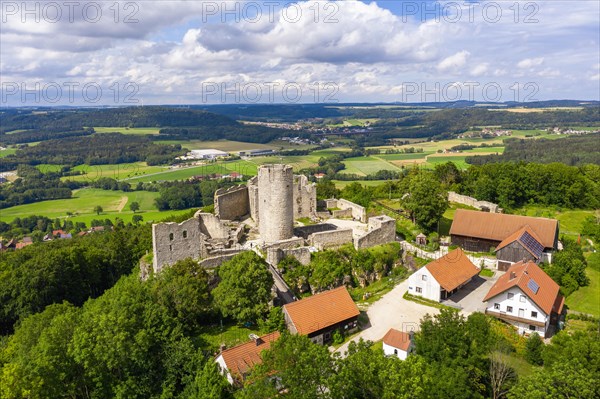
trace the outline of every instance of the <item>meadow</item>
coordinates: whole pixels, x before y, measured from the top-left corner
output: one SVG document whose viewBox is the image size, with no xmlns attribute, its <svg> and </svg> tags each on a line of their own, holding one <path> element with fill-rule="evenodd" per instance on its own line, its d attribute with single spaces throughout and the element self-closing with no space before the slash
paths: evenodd
<svg viewBox="0 0 600 399">
<path fill-rule="evenodd" d="M 593 315 L 600 318 L 600 253 L 595 253 L 588 253 L 587 256 L 588 267 L 586 269 L 586 274 L 590 280 L 590 284 L 577 290 L 566 299 L 566 303 L 569 309 L 576 311 Z"/>
<path fill-rule="evenodd" d="M 112 133 L 116 132 L 129 135 L 159 135 L 159 128 L 150 128 L 146 127 L 142 128 L 117 127 L 116 127 L 94 127 L 94 131 L 99 134 L 106 133 Z"/>
<path fill-rule="evenodd" d="M 216 174 L 226 175 L 235 172 L 245 175 L 256 175 L 257 171 L 257 166 L 255 163 L 243 160 L 236 161 L 212 163 L 199 166 L 176 168 L 165 170 L 164 168 L 157 172 L 129 178 L 125 180 L 132 184 L 139 182 L 169 181 L 180 180 L 186 180 L 195 176 L 202 176 Z"/>
</svg>

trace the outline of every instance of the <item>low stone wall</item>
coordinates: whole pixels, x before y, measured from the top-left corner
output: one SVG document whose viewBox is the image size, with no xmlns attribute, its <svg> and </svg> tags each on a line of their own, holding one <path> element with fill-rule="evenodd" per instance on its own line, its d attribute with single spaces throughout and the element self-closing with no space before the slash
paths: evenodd
<svg viewBox="0 0 600 399">
<path fill-rule="evenodd" d="M 341 219 L 344 218 L 351 218 L 353 217 L 353 213 L 352 209 L 348 208 L 347 209 L 339 210 L 333 210 L 332 214 L 334 219 L 335 218 Z"/>
<path fill-rule="evenodd" d="M 448 194 L 448 201 L 465 205 L 469 206 L 492 213 L 502 213 L 503 210 L 496 204 L 486 201 L 480 201 L 475 198 L 459 194 L 455 192 L 449 191 Z"/>
<path fill-rule="evenodd" d="M 328 200 L 324 200 L 324 205 L 327 209 L 336 208 L 338 207 L 338 200 L 336 199 L 326 199 Z"/>
<path fill-rule="evenodd" d="M 220 220 L 237 220 L 250 213 L 250 209 L 248 187 L 244 185 L 240 185 L 226 189 L 223 188 L 216 191 L 214 196 L 215 214 Z"/>
<path fill-rule="evenodd" d="M 361 249 L 384 244 L 395 241 L 396 231 L 396 220 L 386 215 L 374 217 L 369 218 L 368 227 L 369 231 L 363 235 L 354 240 L 355 249 Z"/>
<path fill-rule="evenodd" d="M 308 240 L 310 244 L 320 250 L 339 247 L 346 244 L 351 243 L 353 239 L 353 233 L 352 229 L 348 228 L 349 229 L 341 229 L 329 231 L 319 232 L 313 234 L 309 236 Z"/>
<path fill-rule="evenodd" d="M 306 239 L 312 234 L 319 232 L 329 231 L 338 229 L 335 225 L 327 223 L 319 223 L 321 224 L 308 225 L 294 228 L 294 234 L 299 237 Z"/>
<path fill-rule="evenodd" d="M 213 256 L 202 260 L 198 263 L 201 267 L 209 269 L 211 268 L 215 268 L 219 266 L 223 263 L 231 259 L 241 252 L 243 252 L 238 250 L 234 252 L 221 254 L 222 255 Z"/>
<path fill-rule="evenodd" d="M 278 241 L 278 242 L 265 246 L 264 248 L 267 252 L 270 249 L 290 249 L 297 248 L 303 246 L 304 246 L 304 239 L 300 237 L 292 237 L 291 239 Z"/>
<path fill-rule="evenodd" d="M 266 259 L 268 263 L 276 267 L 282 259 L 287 256 L 291 256 L 298 260 L 301 264 L 305 265 L 309 264 L 311 259 L 311 255 L 310 251 L 308 247 L 301 247 L 297 248 L 287 249 L 271 248 L 267 249 L 267 255 Z"/>
</svg>

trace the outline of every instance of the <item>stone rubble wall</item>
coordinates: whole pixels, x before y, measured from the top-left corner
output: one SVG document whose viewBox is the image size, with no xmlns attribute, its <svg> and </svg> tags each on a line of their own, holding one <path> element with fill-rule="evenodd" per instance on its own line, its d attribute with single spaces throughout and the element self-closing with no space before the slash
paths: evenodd
<svg viewBox="0 0 600 399">
<path fill-rule="evenodd" d="M 222 220 L 237 220 L 250 213 L 250 208 L 248 187 L 244 185 L 240 185 L 226 189 L 222 188 L 216 191 L 214 196 L 215 212 L 216 217 Z"/>
<path fill-rule="evenodd" d="M 383 216 L 371 217 L 368 221 L 368 232 L 354 240 L 355 249 L 362 249 L 384 244 L 395 241 L 396 233 L 396 220 L 388 216 L 382 215 Z"/>
<path fill-rule="evenodd" d="M 481 210 L 485 210 L 491 213 L 502 213 L 503 211 L 498 205 L 487 201 L 480 201 L 475 198 L 464 195 L 461 195 L 455 192 L 449 191 L 448 194 L 448 201 L 465 205 L 473 207 Z"/>
<path fill-rule="evenodd" d="M 352 243 L 353 239 L 353 230 L 350 228 L 346 229 L 340 229 L 336 230 L 319 232 L 311 234 L 308 239 L 309 245 L 313 246 L 320 250 L 339 247 L 349 243 Z"/>
</svg>

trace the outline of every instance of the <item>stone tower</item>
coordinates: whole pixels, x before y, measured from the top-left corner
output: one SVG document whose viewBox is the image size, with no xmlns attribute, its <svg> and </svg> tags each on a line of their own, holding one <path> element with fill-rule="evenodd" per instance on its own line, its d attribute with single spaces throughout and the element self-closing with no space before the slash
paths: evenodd
<svg viewBox="0 0 600 399">
<path fill-rule="evenodd" d="M 293 211 L 293 191 L 294 179 L 292 166 L 287 165 L 273 164 L 261 166 L 258 171 L 258 191 L 259 231 L 262 239 L 267 243 L 273 243 L 277 241 L 293 238 L 294 209 Z"/>
</svg>

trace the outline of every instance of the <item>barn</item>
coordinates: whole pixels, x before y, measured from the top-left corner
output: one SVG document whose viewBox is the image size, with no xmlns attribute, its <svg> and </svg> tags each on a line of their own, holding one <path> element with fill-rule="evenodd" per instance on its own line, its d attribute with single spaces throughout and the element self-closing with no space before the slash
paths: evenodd
<svg viewBox="0 0 600 399">
<path fill-rule="evenodd" d="M 467 251 L 480 252 L 488 252 L 491 247 L 495 248 L 503 241 L 525 227 L 536 234 L 545 250 L 553 250 L 557 247 L 559 226 L 558 221 L 554 219 L 482 212 L 470 210 L 457 209 L 450 230 L 452 244 L 460 246 Z"/>
</svg>

